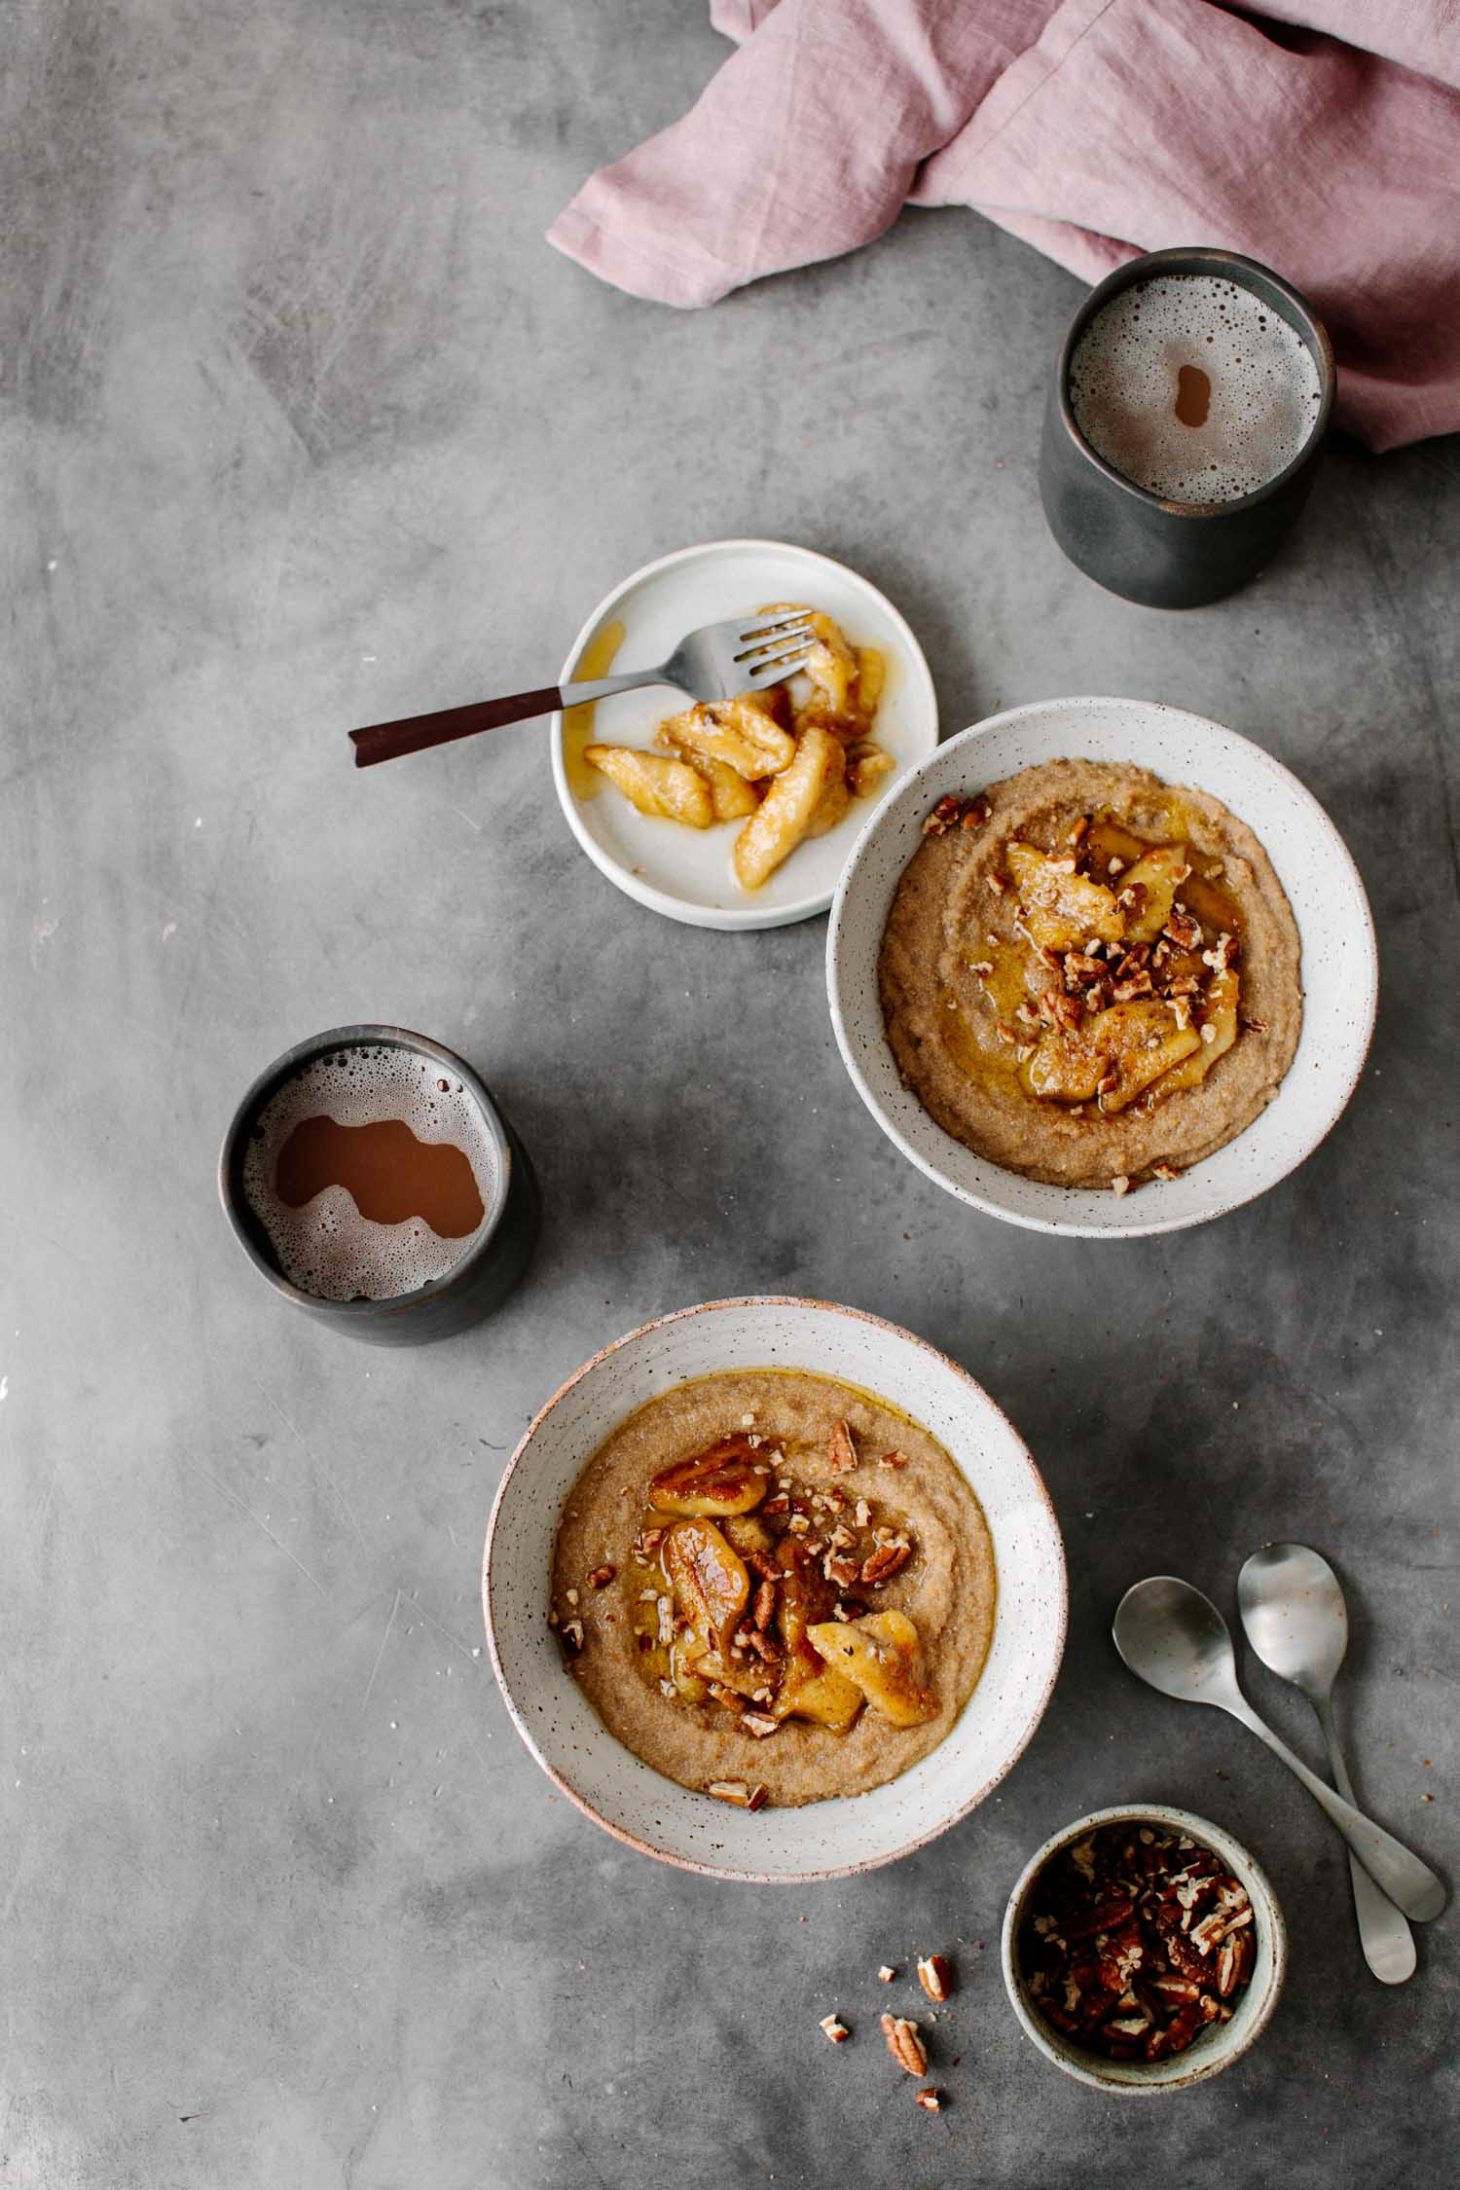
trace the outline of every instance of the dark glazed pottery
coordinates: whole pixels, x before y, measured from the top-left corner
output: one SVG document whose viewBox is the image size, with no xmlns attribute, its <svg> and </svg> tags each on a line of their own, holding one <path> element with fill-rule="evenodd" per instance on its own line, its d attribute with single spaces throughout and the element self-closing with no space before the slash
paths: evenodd
<svg viewBox="0 0 1460 2190">
<path fill-rule="evenodd" d="M 1040 465 L 1040 492 L 1046 516 L 1057 543 L 1072 562 L 1107 589 L 1139 604 L 1186 609 L 1216 600 L 1240 588 L 1266 564 L 1298 516 L 1310 489 L 1330 416 L 1337 379 L 1327 331 L 1302 296 L 1268 268 L 1236 253 L 1206 248 L 1162 250 L 1133 260 L 1100 282 L 1083 303 L 1063 342 L 1045 414 Z M 1230 280 L 1253 292 L 1298 332 L 1315 360 L 1322 392 L 1311 435 L 1293 462 L 1265 485 L 1240 499 L 1205 506 L 1167 500 L 1133 483 L 1093 450 L 1075 423 L 1068 392 L 1069 367 L 1075 347 L 1094 315 L 1118 292 L 1155 275 L 1206 275 Z"/>
<path fill-rule="evenodd" d="M 276 1059 L 248 1090 L 230 1123 L 221 1152 L 218 1177 L 220 1200 L 235 1235 L 251 1262 L 281 1296 L 326 1325 L 370 1344 L 410 1345 L 447 1337 L 471 1326 L 499 1306 L 523 1274 L 536 1241 L 540 1213 L 539 1191 L 527 1152 L 481 1080 L 461 1058 L 435 1041 L 400 1027 L 368 1024 L 333 1028 L 300 1044 Z M 482 1237 L 445 1276 L 407 1294 L 378 1300 L 332 1301 L 318 1298 L 293 1285 L 278 1269 L 263 1229 L 241 1190 L 244 1152 L 253 1120 L 279 1086 L 311 1061 L 339 1048 L 398 1047 L 436 1062 L 459 1079 L 476 1103 L 495 1148 L 498 1183 Z"/>
</svg>

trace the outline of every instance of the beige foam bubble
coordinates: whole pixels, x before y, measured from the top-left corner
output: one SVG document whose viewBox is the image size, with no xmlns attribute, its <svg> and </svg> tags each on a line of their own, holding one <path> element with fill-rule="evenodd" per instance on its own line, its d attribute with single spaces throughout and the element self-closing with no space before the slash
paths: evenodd
<svg viewBox="0 0 1460 2190">
<path fill-rule="evenodd" d="M 282 1274 L 302 1290 L 327 1300 L 395 1298 L 445 1276 L 479 1240 L 494 1207 L 498 1183 L 495 1147 L 474 1098 L 444 1065 L 405 1048 L 383 1046 L 332 1052 L 283 1084 L 260 1112 L 245 1151 L 242 1175 L 244 1196 L 264 1228 Z M 443 1239 L 419 1218 L 388 1226 L 362 1216 L 347 1189 L 331 1185 L 297 1210 L 282 1202 L 273 1187 L 279 1153 L 296 1124 L 322 1114 L 350 1127 L 400 1118 L 422 1142 L 452 1143 L 467 1155 L 487 1214 L 476 1232 L 465 1238 Z"/>
<path fill-rule="evenodd" d="M 1238 499 L 1273 479 L 1299 454 L 1313 432 L 1322 392 L 1316 362 L 1300 334 L 1258 296 L 1238 284 L 1210 276 L 1160 275 L 1119 292 L 1094 318 L 1074 350 L 1069 373 L 1069 397 L 1079 429 L 1098 453 L 1135 483 L 1169 500 L 1208 504 Z M 1175 414 L 1180 367 L 1193 366 L 1208 374 L 1212 392 L 1207 418 L 1200 426 L 1185 425 Z"/>
</svg>

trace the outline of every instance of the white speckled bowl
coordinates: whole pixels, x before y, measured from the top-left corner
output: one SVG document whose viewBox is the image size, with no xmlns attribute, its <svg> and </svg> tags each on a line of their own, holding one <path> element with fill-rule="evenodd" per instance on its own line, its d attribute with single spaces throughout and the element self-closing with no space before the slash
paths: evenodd
<svg viewBox="0 0 1460 2190">
<path fill-rule="evenodd" d="M 707 1875 L 753 1882 L 801 1882 L 844 1875 L 893 1861 L 936 1837 L 983 1800 L 1025 1748 L 1050 1698 L 1062 1654 L 1066 1624 L 1066 1577 L 1060 1531 L 1036 1465 L 1007 1419 L 966 1371 L 910 1333 L 858 1311 L 803 1298 L 732 1299 L 686 1309 L 641 1327 L 594 1356 L 552 1397 L 530 1426 L 502 1478 L 487 1534 L 482 1590 L 493 1666 L 514 1724 L 549 1777 L 595 1823 L 646 1854 Z M 982 1678 L 959 1720 L 939 1747 L 895 1781 L 858 1797 L 748 1814 L 671 1782 L 640 1762 L 608 1732 L 564 1669 L 547 1617 L 552 1546 L 564 1500 L 591 1453 L 626 1415 L 668 1386 L 714 1371 L 789 1366 L 847 1380 L 879 1395 L 926 1426 L 962 1467 L 982 1503 L 993 1537 L 998 1577 L 996 1628 Z"/>
<path fill-rule="evenodd" d="M 1369 1048 L 1377 1002 L 1377 946 L 1367 898 L 1352 857 L 1322 807 L 1291 773 L 1260 746 L 1206 719 L 1158 703 L 1110 698 L 1071 698 L 1037 702 L 996 715 L 950 739 L 904 780 L 863 829 L 842 876 L 829 929 L 827 971 L 832 1020 L 844 1061 L 859 1094 L 890 1139 L 930 1178 L 976 1209 L 1035 1230 L 1091 1237 L 1132 1237 L 1181 1229 L 1231 1211 L 1279 1182 L 1315 1149 L 1340 1116 L 1358 1081 Z M 1301 936 L 1304 1016 L 1298 1051 L 1277 1096 L 1243 1134 L 1171 1183 L 1149 1183 L 1121 1199 L 1106 1190 L 1066 1188 L 1025 1179 L 974 1154 L 942 1130 L 902 1082 L 884 1033 L 876 979 L 880 942 L 897 882 L 920 842 L 923 818 L 941 795 L 968 794 L 1030 766 L 1065 756 L 1132 763 L 1216 796 L 1259 835 L 1289 899 Z"/>
<path fill-rule="evenodd" d="M 1094 2088 L 1124 2096 L 1145 2096 L 1189 2088 L 1222 2072 L 1250 2048 L 1272 2018 L 1285 1976 L 1287 1955 L 1286 1927 L 1270 1881 L 1242 1845 L 1221 1828 L 1190 1812 L 1151 1804 L 1116 1806 L 1083 1816 L 1054 1835 L 1031 1858 L 1014 1889 L 1006 1911 L 1001 1942 L 1004 1979 L 1015 2013 L 1027 2036 L 1045 2056 L 1078 2081 Z M 1186 2052 L 1151 2063 L 1108 2060 L 1069 2041 L 1042 2018 L 1025 1989 L 1018 1958 L 1018 1934 L 1032 1885 L 1051 1858 L 1095 1828 L 1107 1824 L 1152 1822 L 1184 1834 L 1212 1849 L 1247 1890 L 1254 1912 L 1255 1961 L 1252 1977 L 1229 2023 L 1209 2026 Z"/>
</svg>

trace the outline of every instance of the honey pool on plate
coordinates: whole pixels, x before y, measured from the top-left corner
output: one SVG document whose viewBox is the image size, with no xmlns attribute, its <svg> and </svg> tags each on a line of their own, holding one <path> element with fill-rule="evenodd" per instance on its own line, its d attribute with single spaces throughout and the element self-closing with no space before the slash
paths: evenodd
<svg viewBox="0 0 1460 2190">
<path fill-rule="evenodd" d="M 673 1781 L 742 1807 L 789 1806 L 863 1792 L 895 1777 L 941 1742 L 976 1686 L 992 1636 L 997 1588 L 991 1539 L 979 1502 L 951 1457 L 919 1423 L 857 1387 L 799 1370 L 759 1369 L 705 1376 L 669 1389 L 630 1415 L 593 1454 L 567 1499 L 554 1550 L 549 1616 L 563 1645 L 565 1669 L 619 1741 Z"/>
</svg>

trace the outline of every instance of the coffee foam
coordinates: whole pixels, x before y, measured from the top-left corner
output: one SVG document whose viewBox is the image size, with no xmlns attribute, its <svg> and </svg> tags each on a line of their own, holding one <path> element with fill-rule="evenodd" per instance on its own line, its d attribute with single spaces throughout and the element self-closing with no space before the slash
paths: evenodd
<svg viewBox="0 0 1460 2190">
<path fill-rule="evenodd" d="M 497 1153 L 475 1100 L 447 1066 L 402 1047 L 369 1047 L 336 1051 L 314 1061 L 276 1090 L 256 1119 L 244 1155 L 242 1181 L 245 1199 L 265 1230 L 281 1273 L 299 1289 L 326 1300 L 386 1299 L 409 1293 L 446 1274 L 469 1253 L 490 1221 L 498 1191 Z M 486 1213 L 481 1226 L 466 1238 L 443 1239 L 420 1217 L 389 1226 L 362 1216 L 348 1190 L 333 1184 L 296 1210 L 283 1203 L 274 1187 L 279 1153 L 297 1124 L 322 1114 L 347 1127 L 402 1119 L 421 1142 L 454 1144 L 468 1157 Z"/>
<path fill-rule="evenodd" d="M 1076 345 L 1069 371 L 1069 394 L 1077 425 L 1096 451 L 1134 483 L 1167 499 L 1205 505 L 1237 499 L 1270 481 L 1298 455 L 1313 433 L 1321 396 L 1318 370 L 1309 348 L 1294 328 L 1252 291 L 1211 275 L 1159 275 L 1118 292 L 1097 314 Z M 1210 408 L 1204 425 L 1189 427 L 1175 416 L 1178 375 L 1182 365 L 1199 367 L 1211 380 Z"/>
</svg>

